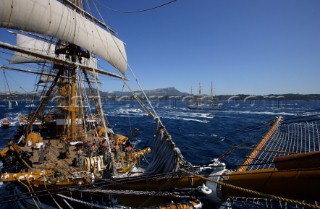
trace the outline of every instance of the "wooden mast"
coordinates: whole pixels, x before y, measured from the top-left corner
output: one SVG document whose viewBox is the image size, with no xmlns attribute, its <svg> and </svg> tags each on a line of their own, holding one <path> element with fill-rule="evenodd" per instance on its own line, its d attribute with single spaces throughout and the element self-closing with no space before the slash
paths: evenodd
<svg viewBox="0 0 320 209">
<path fill-rule="evenodd" d="M 76 95 L 77 86 L 76 79 L 76 69 L 78 68 L 72 68 L 71 73 L 71 107 L 70 112 L 71 110 L 71 141 L 75 140 L 76 138 L 76 103 L 77 102 L 76 99 L 77 98 Z"/>
<path fill-rule="evenodd" d="M 77 102 L 77 82 L 76 78 L 77 74 L 76 70 L 79 68 L 75 67 L 71 69 L 71 110 L 70 108 L 71 114 L 71 141 L 74 141 L 76 138 L 76 129 L 77 125 L 76 122 L 76 118 L 78 114 L 78 108 L 76 108 Z M 80 3 L 76 0 L 74 0 L 74 4 L 78 6 L 78 3 Z"/>
<path fill-rule="evenodd" d="M 70 89 L 66 91 L 69 92 L 69 95 L 66 95 L 68 99 L 67 117 L 66 124 L 71 126 L 69 127 L 71 128 L 67 128 L 67 137 L 66 141 L 67 143 L 70 141 L 74 141 L 79 137 L 81 137 L 78 132 L 78 137 L 77 134 L 77 118 L 79 115 L 79 108 L 77 108 L 77 71 L 78 67 L 71 67 L 70 69 L 69 67 L 71 74 L 70 85 L 65 83 L 64 87 L 68 89 Z M 65 53 L 70 53 L 71 57 L 71 61 L 74 62 L 79 58 L 78 53 L 79 48 L 77 47 L 72 46 L 69 44 L 66 49 Z M 78 6 L 78 1 L 74 0 L 74 4 Z M 70 125 L 69 123 L 69 116 L 70 118 Z"/>
</svg>

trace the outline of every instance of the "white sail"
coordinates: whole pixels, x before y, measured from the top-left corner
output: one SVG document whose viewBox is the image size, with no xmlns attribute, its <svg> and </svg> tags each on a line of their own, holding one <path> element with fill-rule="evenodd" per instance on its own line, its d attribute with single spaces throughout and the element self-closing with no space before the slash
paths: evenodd
<svg viewBox="0 0 320 209">
<path fill-rule="evenodd" d="M 19 34 L 17 34 L 16 38 L 16 46 L 41 54 L 46 55 L 53 57 L 58 57 L 55 53 L 56 45 L 51 43 L 46 42 L 41 40 L 29 37 L 25 35 Z M 10 61 L 11 64 L 32 63 L 37 63 L 52 62 L 47 60 L 36 57 L 18 52 L 14 52 L 13 56 Z M 90 57 L 90 59 L 83 58 L 83 64 L 90 67 L 97 68 L 97 62 L 96 58 Z M 58 59 L 66 60 L 66 59 L 65 55 L 59 55 Z"/>
<path fill-rule="evenodd" d="M 12 105 L 11 101 L 8 101 L 8 109 L 12 109 Z"/>
<path fill-rule="evenodd" d="M 31 50 L 38 53 L 51 56 L 56 58 L 55 51 L 55 45 L 36 39 L 35 39 L 21 34 L 17 34 L 16 39 L 16 46 L 21 47 L 25 49 Z M 13 56 L 10 61 L 11 64 L 30 63 L 39 63 L 48 62 L 47 60 L 36 57 L 18 52 L 14 52 Z M 58 57 L 61 59 L 62 57 L 63 56 Z"/>
<path fill-rule="evenodd" d="M 39 81 L 39 83 L 52 82 L 54 81 L 55 76 L 51 75 L 41 75 Z"/>
<path fill-rule="evenodd" d="M 21 29 L 26 31 L 39 33 L 57 38 L 61 40 L 73 43 L 90 51 L 107 61 L 122 73 L 125 74 L 127 66 L 127 61 L 124 43 L 120 40 L 102 28 L 56 0 L 6 0 L 2 0 L 0 10 L 0 27 Z"/>
</svg>

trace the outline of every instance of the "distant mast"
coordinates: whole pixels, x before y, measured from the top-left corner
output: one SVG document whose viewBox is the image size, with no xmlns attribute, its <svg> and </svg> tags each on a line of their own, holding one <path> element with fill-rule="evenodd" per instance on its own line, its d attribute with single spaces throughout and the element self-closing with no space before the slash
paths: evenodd
<svg viewBox="0 0 320 209">
<path fill-rule="evenodd" d="M 214 103 L 215 97 L 213 93 L 213 86 L 211 81 L 211 105 L 214 106 Z"/>
<path fill-rule="evenodd" d="M 202 102 L 201 103 L 202 92 L 201 88 L 201 84 L 199 81 L 199 89 L 197 101 L 197 106 L 200 106 Z"/>
</svg>

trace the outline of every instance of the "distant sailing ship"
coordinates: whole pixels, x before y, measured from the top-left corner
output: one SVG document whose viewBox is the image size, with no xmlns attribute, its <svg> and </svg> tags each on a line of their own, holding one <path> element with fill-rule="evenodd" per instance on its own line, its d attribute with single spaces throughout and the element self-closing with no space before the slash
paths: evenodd
<svg viewBox="0 0 320 209">
<path fill-rule="evenodd" d="M 201 85 L 199 82 L 199 91 L 198 95 L 193 95 L 192 90 L 191 88 L 191 95 L 192 99 L 191 100 L 191 104 L 188 104 L 187 108 L 194 110 L 218 110 L 222 109 L 223 105 L 223 103 L 215 104 L 215 101 L 216 99 L 213 93 L 213 89 L 212 84 L 211 82 L 211 92 L 210 96 L 208 96 L 202 95 Z"/>
<path fill-rule="evenodd" d="M 273 122 L 270 129 L 237 171 L 228 170 L 221 159 L 215 159 L 208 165 L 193 165 L 184 158 L 145 94 L 147 104 L 143 103 L 129 86 L 125 75 L 128 63 L 124 44 L 109 27 L 84 10 L 82 1 L 32 0 L 0 0 L 0 27 L 22 30 L 16 32 L 17 46 L 0 41 L 0 47 L 14 52 L 11 64 L 0 68 L 39 75 L 38 85 L 43 87 L 40 104 L 27 116 L 19 129 L 19 142 L 9 141 L 7 147 L 0 151 L 0 158 L 3 163 L 1 179 L 6 187 L 11 193 L 7 196 L 0 197 L 0 202 L 13 201 L 20 208 L 142 208 L 194 208 L 209 207 L 208 202 L 213 202 L 218 204 L 238 198 L 253 199 L 259 198 L 272 199 L 296 205 L 318 207 L 311 201 L 319 201 L 320 174 L 319 163 L 319 123 L 312 122 L 287 126 L 280 117 Z M 130 141 L 130 137 L 114 132 L 107 120 L 101 104 L 98 74 L 109 76 L 122 80 L 144 111 L 154 119 L 155 134 L 153 147 L 139 150 Z M 97 67 L 97 55 L 115 67 L 121 74 L 111 73 Z M 34 70 L 18 68 L 11 65 L 21 63 L 42 63 Z M 144 167 L 139 162 L 150 152 L 154 154 L 148 165 Z M 51 109 L 48 108 L 49 102 L 56 102 L 57 106 Z M 298 135 L 291 132 L 298 131 Z"/>
</svg>

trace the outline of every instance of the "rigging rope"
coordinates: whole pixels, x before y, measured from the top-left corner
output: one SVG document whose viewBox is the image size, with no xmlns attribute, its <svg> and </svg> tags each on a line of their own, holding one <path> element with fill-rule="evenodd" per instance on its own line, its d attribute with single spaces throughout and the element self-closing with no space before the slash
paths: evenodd
<svg viewBox="0 0 320 209">
<path fill-rule="evenodd" d="M 161 173 L 166 173 L 176 171 L 178 170 L 180 166 L 185 165 L 186 165 L 190 166 L 191 164 L 185 160 L 181 153 L 180 149 L 178 148 L 172 140 L 170 135 L 167 132 L 160 122 L 160 120 L 156 120 L 157 126 L 154 142 L 154 153 L 153 158 L 151 162 L 147 168 L 144 173 L 144 175 L 149 175 Z"/>
<path fill-rule="evenodd" d="M 180 169 L 180 171 L 203 179 L 207 181 L 213 182 L 222 186 L 228 187 L 234 189 L 245 192 L 255 195 L 271 199 L 273 199 L 290 203 L 305 207 L 315 208 L 316 209 L 320 209 L 320 206 L 303 202 L 297 200 L 293 200 L 288 198 L 280 197 L 275 195 L 267 194 L 249 189 L 237 186 L 227 183 L 202 176 L 188 171 L 183 169 Z"/>
<path fill-rule="evenodd" d="M 152 105 L 146 94 L 138 80 L 134 73 L 132 68 L 131 67 L 127 61 L 127 65 L 131 72 L 140 89 L 147 101 L 149 105 L 149 107 L 152 111 L 153 114 L 149 111 L 138 97 L 134 93 L 124 78 L 122 79 L 129 90 L 134 96 L 134 97 L 138 102 L 142 108 L 146 111 L 146 113 L 152 116 L 153 116 L 154 119 L 159 118 Z M 126 60 L 126 56 L 123 54 L 113 36 L 111 36 L 119 51 L 123 59 Z M 105 21 L 102 16 L 97 7 L 95 3 L 94 2 L 95 9 L 96 7 L 97 12 L 102 20 L 103 23 L 106 24 Z M 113 31 L 112 31 L 108 28 L 107 27 L 107 31 L 113 34 Z M 162 122 L 160 120 L 161 125 L 163 126 Z"/>
<path fill-rule="evenodd" d="M 108 129 L 103 112 L 101 100 L 100 93 L 98 86 L 98 84 L 97 79 L 98 81 L 97 75 L 98 75 L 93 68 L 93 75 L 96 87 L 97 87 L 97 93 L 98 107 L 98 111 L 100 114 L 102 120 L 103 126 L 103 127 L 105 130 L 106 131 L 105 138 L 108 144 L 108 152 L 111 157 L 112 167 L 113 173 L 116 174 L 117 174 L 117 171 L 114 165 L 115 165 L 115 160 L 112 154 L 111 149 L 111 144 L 110 139 L 108 135 Z"/>
<path fill-rule="evenodd" d="M 35 192 L 31 184 L 30 183 L 29 179 L 27 177 L 27 182 L 32 193 L 32 195 L 34 195 L 37 200 L 37 201 L 41 207 L 43 207 L 41 202 L 40 201 L 37 195 L 35 195 Z"/>
<path fill-rule="evenodd" d="M 64 199 L 66 199 L 82 204 L 90 207 L 101 208 L 107 209 L 111 209 L 111 207 L 108 207 L 92 203 L 86 202 L 87 201 L 80 200 L 70 197 L 60 194 L 56 194 L 59 196 Z"/>
<path fill-rule="evenodd" d="M 167 2 L 150 8 L 140 9 L 142 10 L 128 11 L 124 11 L 113 9 L 104 5 L 104 4 L 101 3 L 99 4 L 106 8 L 110 10 L 111 11 L 121 13 L 131 14 L 136 13 L 140 13 L 149 11 L 157 9 L 168 5 L 177 1 L 178 0 L 171 0 Z M 98 3 L 100 2 L 98 1 L 97 1 Z"/>
<path fill-rule="evenodd" d="M 10 87 L 9 86 L 5 72 L 4 68 L 3 70 L 3 74 L 5 79 L 5 92 L 7 87 L 10 95 L 11 95 Z"/>
<path fill-rule="evenodd" d="M 285 124 L 282 122 L 279 127 L 264 146 L 256 150 L 259 153 L 256 157 L 252 158 L 253 162 L 249 164 L 248 170 L 254 170 L 274 167 L 273 161 L 275 157 L 279 156 L 286 155 L 309 152 L 314 152 L 320 150 L 320 136 L 318 130 L 320 126 L 318 120 L 312 120 L 311 121 L 309 117 L 308 120 L 291 121 L 294 119 L 286 120 Z M 242 146 L 242 142 L 239 146 L 232 147 L 219 158 L 220 160 L 224 158 L 237 150 L 244 149 L 251 149 L 255 150 L 255 148 L 251 148 Z M 240 163 L 235 163 L 237 164 L 232 166 L 244 166 L 244 164 L 238 165 Z"/>
<path fill-rule="evenodd" d="M 167 178 L 172 178 L 177 174 L 175 173 L 168 173 L 164 175 L 162 174 L 155 175 L 145 176 L 136 177 L 132 179 L 118 179 L 114 181 L 104 180 L 102 180 L 93 184 L 77 185 L 72 186 L 62 187 L 51 189 L 44 189 L 36 191 L 33 193 L 29 192 L 21 193 L 21 195 L 17 200 L 16 195 L 9 195 L 1 197 L 0 198 L 0 203 L 12 202 L 14 201 L 26 199 L 30 199 L 30 197 L 26 197 L 27 195 L 31 195 L 34 194 L 40 197 L 41 196 L 48 196 L 50 192 L 51 195 L 55 194 L 66 193 L 73 189 L 74 190 L 79 190 L 82 188 L 98 187 L 101 186 L 107 187 L 113 185 L 119 185 L 129 183 L 137 182 L 143 180 L 150 180 Z M 26 196 L 24 197 L 20 197 L 22 196 Z"/>
<path fill-rule="evenodd" d="M 40 209 L 33 196 L 34 196 L 35 193 L 31 191 L 29 187 L 27 187 L 29 186 L 23 183 L 23 182 L 18 179 L 18 182 L 22 184 L 22 185 L 26 187 L 29 192 L 30 196 L 34 202 L 37 208 L 38 209 Z M 36 196 L 38 199 L 37 195 Z"/>
<path fill-rule="evenodd" d="M 11 77 L 10 78 L 18 87 L 19 85 L 20 90 L 21 88 L 25 93 L 29 93 L 19 84 L 18 83 L 15 79 L 14 79 L 8 74 L 7 73 L 7 77 Z"/>
<path fill-rule="evenodd" d="M 236 149 L 237 151 L 237 147 L 240 147 L 246 143 L 247 143 L 253 139 L 254 139 L 254 137 L 252 134 L 251 137 L 245 140 L 237 146 L 233 147 L 232 147 L 221 155 L 218 159 L 219 159 L 219 161 L 223 160 L 225 158 L 235 151 Z M 234 134 L 228 134 L 230 135 L 229 136 L 238 135 L 240 131 L 242 133 L 251 132 L 252 130 L 256 130 L 257 127 L 256 126 L 254 127 L 248 127 L 245 129 L 237 129 Z M 264 127 L 260 125 L 259 127 L 258 125 L 259 131 L 260 131 L 264 129 Z M 228 136 L 228 135 L 226 136 L 225 137 L 225 138 L 229 137 Z"/>
</svg>

